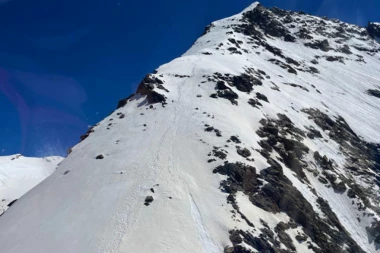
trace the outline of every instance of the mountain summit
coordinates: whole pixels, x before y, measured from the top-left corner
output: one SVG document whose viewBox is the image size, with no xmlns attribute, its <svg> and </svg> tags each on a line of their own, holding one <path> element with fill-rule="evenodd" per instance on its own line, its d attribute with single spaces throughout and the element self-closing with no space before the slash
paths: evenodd
<svg viewBox="0 0 380 253">
<path fill-rule="evenodd" d="M 380 77 L 380 46 L 369 29 L 327 18 L 273 8 L 268 9 L 256 2 L 241 13 L 212 23 L 184 55 L 160 67 L 141 81 L 136 93 L 119 102 L 117 110 L 82 136 L 82 142 L 74 147 L 52 176 L 23 197 L 0 218 L 0 244 L 2 253 L 119 252 L 217 253 L 276 252 L 359 253 L 380 251 Z"/>
</svg>

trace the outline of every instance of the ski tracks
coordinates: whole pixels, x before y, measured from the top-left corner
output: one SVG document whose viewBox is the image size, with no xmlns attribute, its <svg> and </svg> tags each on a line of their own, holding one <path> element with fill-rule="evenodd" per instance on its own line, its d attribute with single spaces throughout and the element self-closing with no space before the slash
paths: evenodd
<svg viewBox="0 0 380 253">
<path fill-rule="evenodd" d="M 200 244 L 201 244 L 203 253 L 219 253 L 220 251 L 219 249 L 212 239 L 206 227 L 204 226 L 202 218 L 199 210 L 198 207 L 195 202 L 193 197 L 189 192 L 189 199 L 191 207 L 191 212 L 194 223 L 197 229 L 198 237 Z"/>
</svg>

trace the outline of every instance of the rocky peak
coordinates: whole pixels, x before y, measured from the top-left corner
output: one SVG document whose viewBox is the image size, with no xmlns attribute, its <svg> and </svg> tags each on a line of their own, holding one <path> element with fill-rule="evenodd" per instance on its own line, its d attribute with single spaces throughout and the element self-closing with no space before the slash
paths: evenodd
<svg viewBox="0 0 380 253">
<path fill-rule="evenodd" d="M 301 11 L 297 12 L 283 10 L 277 7 L 267 8 L 257 2 L 254 8 L 248 8 L 242 14 L 242 24 L 235 30 L 251 36 L 256 40 L 260 40 L 264 38 L 263 36 L 281 38 L 288 42 L 294 42 L 299 41 L 309 47 L 327 52 L 331 49 L 337 52 L 342 52 L 341 45 L 346 44 L 353 38 L 362 41 L 368 41 L 372 38 L 380 36 L 380 27 L 379 23 L 369 23 L 367 29 L 355 25 L 344 23 L 336 19 L 330 19 L 326 17 L 319 17 L 313 16 Z M 378 45 L 373 48 L 369 51 L 375 51 L 379 50 Z M 356 46 L 362 48 L 362 44 L 356 43 Z M 325 37 L 325 40 L 320 40 L 321 36 Z M 329 42 L 336 45 L 330 47 Z M 349 50 L 342 50 L 347 52 Z"/>
<path fill-rule="evenodd" d="M 375 38 L 380 38 L 380 23 L 370 22 L 369 22 L 367 26 L 367 30 L 372 37 Z"/>
</svg>

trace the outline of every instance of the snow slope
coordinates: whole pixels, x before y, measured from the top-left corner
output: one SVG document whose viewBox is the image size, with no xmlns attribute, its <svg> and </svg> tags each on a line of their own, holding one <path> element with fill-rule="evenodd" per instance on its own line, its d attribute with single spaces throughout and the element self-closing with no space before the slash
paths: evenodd
<svg viewBox="0 0 380 253">
<path fill-rule="evenodd" d="M 24 157 L 20 155 L 14 155 L 10 156 L 6 156 L 0 157 L 0 200 L 1 198 L 0 207 L 0 213 L 3 213 L 11 202 L 18 199 L 54 172 L 59 162 L 61 162 L 64 158 L 59 157 L 34 158 Z"/>
<path fill-rule="evenodd" d="M 45 252 L 180 252 L 197 253 L 236 252 L 380 252 L 375 233 L 368 229 L 379 216 L 379 176 L 376 143 L 380 143 L 380 103 L 375 91 L 380 88 L 380 46 L 360 27 L 305 14 L 265 8 L 255 3 L 239 14 L 213 23 L 184 55 L 162 66 L 143 80 L 135 94 L 119 103 L 119 108 L 88 132 L 60 165 L 55 173 L 36 187 L 0 218 L 0 245 L 4 253 Z M 150 204 L 146 202 L 147 195 L 155 198 Z"/>
</svg>

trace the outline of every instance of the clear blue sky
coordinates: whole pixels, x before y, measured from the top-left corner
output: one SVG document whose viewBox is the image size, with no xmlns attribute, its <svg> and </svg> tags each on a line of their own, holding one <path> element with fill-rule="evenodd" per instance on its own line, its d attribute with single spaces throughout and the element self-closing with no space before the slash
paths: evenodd
<svg viewBox="0 0 380 253">
<path fill-rule="evenodd" d="M 203 31 L 205 26 L 215 20 L 229 16 L 239 12 L 254 1 L 244 0 L 193 0 L 189 1 L 167 0 L 156 1 L 98 0 L 0 0 L 0 155 L 19 153 L 30 156 L 65 155 L 67 149 L 77 143 L 80 135 L 86 132 L 88 126 L 96 123 L 105 117 L 115 108 L 117 101 L 133 92 L 144 75 L 185 52 Z M 369 21 L 380 21 L 380 0 L 263 0 L 262 4 L 268 7 L 275 6 L 286 9 L 301 10 L 313 14 L 338 18 L 347 22 L 364 25 Z"/>
</svg>

